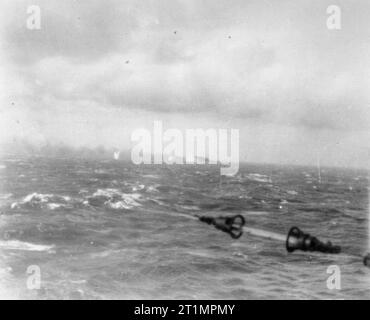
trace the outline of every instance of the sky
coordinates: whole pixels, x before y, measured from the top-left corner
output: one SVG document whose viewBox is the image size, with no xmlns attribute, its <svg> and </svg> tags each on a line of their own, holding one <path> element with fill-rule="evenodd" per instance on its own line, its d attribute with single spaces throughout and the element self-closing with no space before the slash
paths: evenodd
<svg viewBox="0 0 370 320">
<path fill-rule="evenodd" d="M 240 129 L 240 161 L 316 165 L 318 160 L 322 165 L 369 168 L 370 150 L 370 2 L 366 0 L 195 0 L 146 0 L 140 1 L 98 0 L 2 0 L 0 6 L 0 144 L 17 143 L 26 141 L 36 146 L 51 144 L 93 148 L 100 146 L 127 150 L 131 148 L 130 135 L 137 127 L 152 130 L 154 120 L 161 120 L 165 128 L 190 129 L 195 128 Z M 28 5 L 39 5 L 41 12 L 41 29 L 32 31 L 27 28 Z M 327 29 L 328 5 L 337 5 L 341 10 L 341 30 Z"/>
</svg>

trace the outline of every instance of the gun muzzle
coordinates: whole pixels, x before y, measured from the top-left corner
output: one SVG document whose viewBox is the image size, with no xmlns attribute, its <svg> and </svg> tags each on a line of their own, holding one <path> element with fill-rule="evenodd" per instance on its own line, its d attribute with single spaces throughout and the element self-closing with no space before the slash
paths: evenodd
<svg viewBox="0 0 370 320">
<path fill-rule="evenodd" d="M 330 241 L 325 243 L 322 242 L 315 237 L 314 237 L 309 234 L 302 231 L 297 227 L 292 227 L 289 232 L 287 236 L 286 243 L 286 250 L 290 253 L 296 250 L 315 252 L 320 252 L 324 253 L 337 254 L 341 252 L 341 247 L 339 246 L 333 245 Z"/>
<path fill-rule="evenodd" d="M 221 217 L 211 217 L 203 216 L 199 217 L 199 220 L 208 224 L 212 225 L 217 229 L 227 233 L 234 239 L 236 239 L 240 238 L 243 232 L 243 227 L 245 223 L 245 218 L 241 215 L 235 215 L 237 216 Z"/>
</svg>

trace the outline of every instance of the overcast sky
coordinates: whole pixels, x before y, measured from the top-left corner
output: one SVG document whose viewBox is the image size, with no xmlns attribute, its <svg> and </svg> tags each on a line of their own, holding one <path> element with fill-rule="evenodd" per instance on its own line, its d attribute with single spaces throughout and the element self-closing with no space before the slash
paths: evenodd
<svg viewBox="0 0 370 320">
<path fill-rule="evenodd" d="M 181 1 L 169 0 L 143 1 L 49 0 L 41 1 L 1 0 L 0 9 L 1 39 L 0 56 L 0 142 L 26 140 L 38 145 L 49 143 L 94 147 L 99 145 L 129 149 L 131 131 L 138 127 L 151 128 L 153 120 L 162 120 L 165 128 L 229 128 L 240 129 L 240 151 L 242 160 L 302 164 L 316 164 L 318 157 L 324 165 L 370 167 L 370 2 L 366 0 L 327 1 L 323 0 L 254 0 L 187 0 Z M 328 16 L 326 9 L 331 4 L 339 5 L 342 12 L 342 30 L 328 30 L 326 23 Z M 41 9 L 41 30 L 30 30 L 26 28 L 27 5 L 39 5 Z"/>
</svg>

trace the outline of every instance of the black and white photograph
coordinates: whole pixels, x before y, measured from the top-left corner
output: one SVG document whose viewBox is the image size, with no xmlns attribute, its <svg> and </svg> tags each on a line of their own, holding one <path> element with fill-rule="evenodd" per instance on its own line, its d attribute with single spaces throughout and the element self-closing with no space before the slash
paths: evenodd
<svg viewBox="0 0 370 320">
<path fill-rule="evenodd" d="M 137 302 L 130 315 L 166 317 L 172 314 L 233 316 L 235 300 L 370 300 L 370 210 L 369 206 L 370 130 L 370 2 L 365 0 L 15 0 L 0 0 L 0 300 L 132 300 Z M 139 301 L 194 301 L 175 310 L 164 306 L 150 307 Z M 215 302 L 196 304 L 204 300 Z"/>
</svg>

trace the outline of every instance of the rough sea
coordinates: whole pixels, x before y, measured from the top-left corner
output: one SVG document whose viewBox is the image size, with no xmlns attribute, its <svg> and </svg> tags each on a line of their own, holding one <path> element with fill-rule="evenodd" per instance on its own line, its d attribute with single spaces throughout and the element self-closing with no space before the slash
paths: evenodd
<svg viewBox="0 0 370 320">
<path fill-rule="evenodd" d="M 12 157 L 0 159 L 0 297 L 11 299 L 349 299 L 370 299 L 370 269 L 363 266 L 362 257 L 369 249 L 369 184 L 367 171 L 322 168 L 319 175 L 317 167 L 281 166 L 244 164 L 235 177 L 220 177 L 220 167 L 207 165 L 156 165 L 137 166 L 121 160 L 94 160 L 42 157 Z M 243 215 L 247 226 L 286 235 L 291 226 L 297 226 L 324 241 L 329 240 L 341 246 L 343 253 L 336 255 L 301 252 L 287 253 L 284 242 L 245 234 L 237 240 L 211 226 L 186 217 L 193 214 L 214 216 Z M 327 282 L 329 277 L 328 266 L 337 265 L 340 271 L 340 289 L 328 289 Z M 31 265 L 40 269 L 41 285 L 39 289 L 28 288 L 28 270 Z"/>
</svg>

